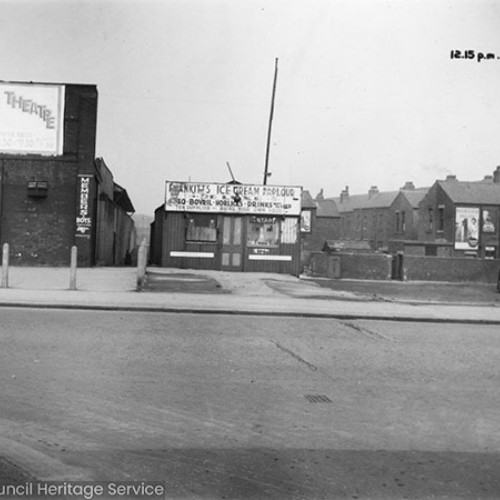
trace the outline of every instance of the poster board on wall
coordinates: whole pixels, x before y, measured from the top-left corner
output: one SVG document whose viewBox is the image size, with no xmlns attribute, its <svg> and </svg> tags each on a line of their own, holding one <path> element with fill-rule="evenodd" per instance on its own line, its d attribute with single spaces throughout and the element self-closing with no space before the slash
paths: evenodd
<svg viewBox="0 0 500 500">
<path fill-rule="evenodd" d="M 36 154 L 52 156 L 63 155 L 64 110 L 65 94 L 65 87 L 61 85 L 10 83 L 0 82 L 0 153 L 13 154 Z"/>
<path fill-rule="evenodd" d="M 479 245 L 479 234 L 480 212 L 479 207 L 456 207 L 455 218 L 455 244 L 454 248 L 457 250 L 477 250 Z"/>
</svg>

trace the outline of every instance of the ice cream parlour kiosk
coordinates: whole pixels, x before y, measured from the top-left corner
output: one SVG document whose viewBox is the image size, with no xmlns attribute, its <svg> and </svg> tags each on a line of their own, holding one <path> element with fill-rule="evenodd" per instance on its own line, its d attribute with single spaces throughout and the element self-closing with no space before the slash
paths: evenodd
<svg viewBox="0 0 500 500">
<path fill-rule="evenodd" d="M 272 272 L 298 275 L 300 271 L 300 220 L 302 187 L 240 184 L 235 182 L 229 183 L 212 183 L 167 181 L 164 209 L 160 215 L 156 214 L 154 226 L 155 238 L 161 239 L 156 243 L 161 257 L 156 263 L 164 267 L 234 271 Z"/>
</svg>

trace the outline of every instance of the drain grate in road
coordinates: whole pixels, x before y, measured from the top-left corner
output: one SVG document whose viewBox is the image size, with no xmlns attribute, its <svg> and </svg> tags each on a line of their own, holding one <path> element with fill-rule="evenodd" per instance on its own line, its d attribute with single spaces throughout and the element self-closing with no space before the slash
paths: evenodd
<svg viewBox="0 0 500 500">
<path fill-rule="evenodd" d="M 305 397 L 309 402 L 314 403 L 332 403 L 332 400 L 325 395 L 305 395 Z"/>
</svg>

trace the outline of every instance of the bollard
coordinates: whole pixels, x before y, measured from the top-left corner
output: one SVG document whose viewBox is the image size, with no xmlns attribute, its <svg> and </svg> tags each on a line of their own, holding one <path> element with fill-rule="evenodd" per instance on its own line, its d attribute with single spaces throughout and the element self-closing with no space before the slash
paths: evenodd
<svg viewBox="0 0 500 500">
<path fill-rule="evenodd" d="M 4 288 L 8 288 L 8 284 L 9 264 L 9 245 L 10 244 L 6 243 L 3 245 L 2 266 L 2 280 L 1 287 Z"/>
<path fill-rule="evenodd" d="M 71 251 L 70 272 L 70 284 L 69 289 L 72 290 L 76 290 L 76 283 L 77 261 L 77 248 L 76 246 L 72 246 Z"/>
<path fill-rule="evenodd" d="M 137 291 L 141 291 L 144 284 L 145 279 L 146 257 L 146 246 L 144 242 L 140 244 L 138 251 L 137 264 L 137 282 L 136 287 Z"/>
</svg>

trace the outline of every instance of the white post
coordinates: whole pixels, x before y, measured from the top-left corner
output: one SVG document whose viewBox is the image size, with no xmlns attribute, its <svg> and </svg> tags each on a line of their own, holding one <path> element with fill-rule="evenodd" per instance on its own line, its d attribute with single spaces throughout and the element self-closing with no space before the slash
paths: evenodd
<svg viewBox="0 0 500 500">
<path fill-rule="evenodd" d="M 70 290 L 76 290 L 76 284 L 77 262 L 77 248 L 76 246 L 72 246 L 71 251 L 70 273 Z"/>
<path fill-rule="evenodd" d="M 8 284 L 9 262 L 9 245 L 10 244 L 6 243 L 3 245 L 2 266 L 2 280 L 1 287 L 4 288 L 8 288 Z"/>
<path fill-rule="evenodd" d="M 147 253 L 147 248 L 145 240 L 143 240 L 140 245 L 138 250 L 137 265 L 137 286 L 136 284 L 137 291 L 141 291 L 144 284 L 145 278 L 146 265 Z"/>
</svg>

